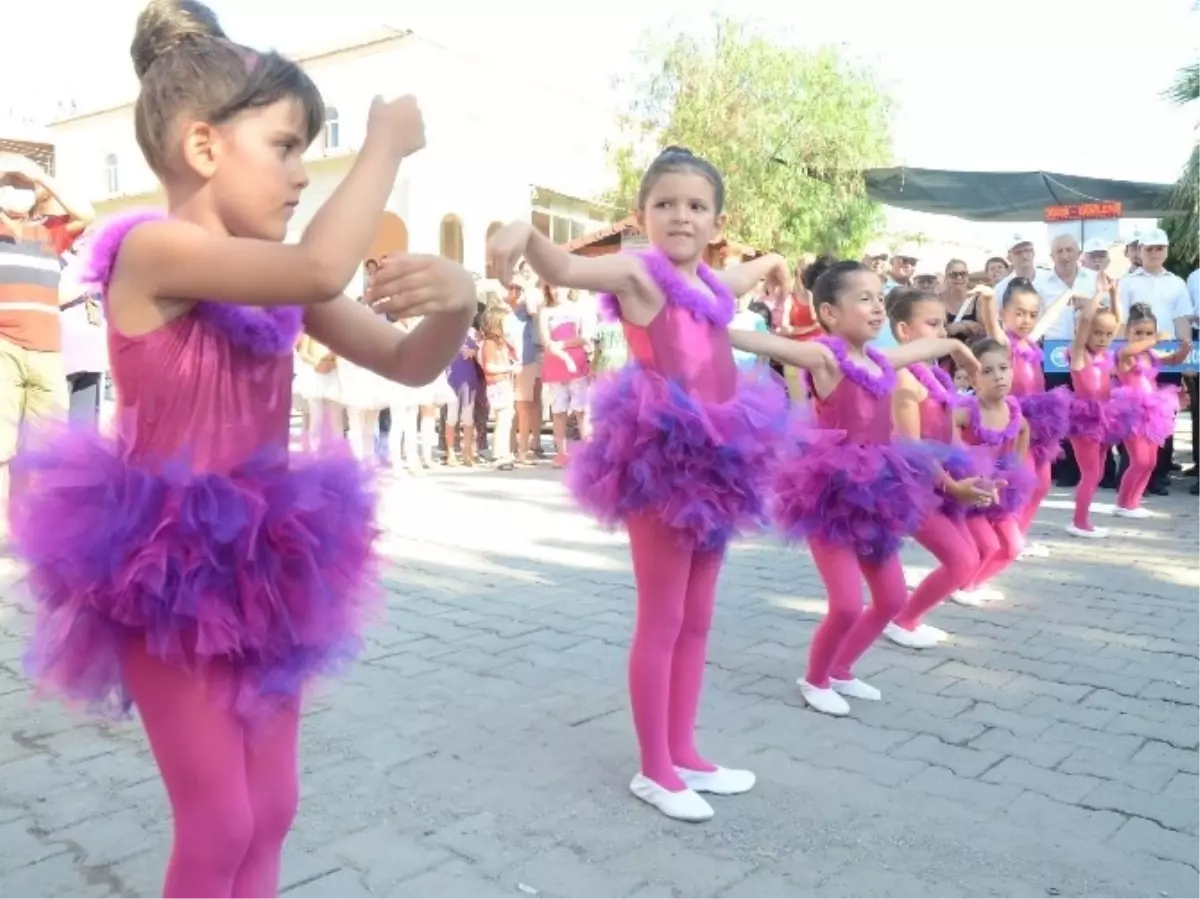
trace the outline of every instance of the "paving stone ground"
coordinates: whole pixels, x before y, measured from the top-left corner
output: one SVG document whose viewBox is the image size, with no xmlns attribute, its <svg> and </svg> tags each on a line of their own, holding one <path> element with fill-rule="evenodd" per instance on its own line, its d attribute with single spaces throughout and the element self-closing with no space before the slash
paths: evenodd
<svg viewBox="0 0 1200 899">
<path fill-rule="evenodd" d="M 881 644 L 870 651 L 857 672 L 884 690 L 881 704 L 856 702 L 852 719 L 833 720 L 804 709 L 794 686 L 823 606 L 823 592 L 807 554 L 763 540 L 733 547 L 722 581 L 701 721 L 701 746 L 717 761 L 756 769 L 760 785 L 747 796 L 715 799 L 716 819 L 700 826 L 670 822 L 627 794 L 636 760 L 623 680 L 634 593 L 623 538 L 597 529 L 570 507 L 552 470 L 514 473 L 450 472 L 395 483 L 386 502 L 389 606 L 357 668 L 313 697 L 303 725 L 303 804 L 284 861 L 287 896 L 1177 896 L 1198 895 L 1198 503 L 1183 486 L 1150 504 L 1162 517 L 1134 522 L 1098 516 L 1114 530 L 1108 541 L 1073 541 L 1063 533 L 1070 492 L 1054 490 L 1036 530 L 1053 555 L 1021 562 L 1002 578 L 1009 599 L 986 609 L 943 608 L 930 619 L 955 635 L 950 645 L 920 654 Z M 54 704 L 32 700 L 18 661 L 29 619 L 19 608 L 19 573 L 9 565 L 0 606 L 0 894 L 7 896 L 157 896 L 171 829 L 163 792 L 136 723 L 105 724 L 70 716 Z M 913 548 L 905 561 L 919 569 L 930 559 Z"/>
</svg>

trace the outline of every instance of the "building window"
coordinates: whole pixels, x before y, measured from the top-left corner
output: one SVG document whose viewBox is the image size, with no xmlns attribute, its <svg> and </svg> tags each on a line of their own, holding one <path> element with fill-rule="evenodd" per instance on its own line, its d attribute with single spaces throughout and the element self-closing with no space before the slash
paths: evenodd
<svg viewBox="0 0 1200 899">
<path fill-rule="evenodd" d="M 440 255 L 456 262 L 462 264 L 464 256 L 463 239 L 463 226 L 460 218 L 453 214 L 447 214 L 442 219 L 440 231 Z"/>
<path fill-rule="evenodd" d="M 111 153 L 105 156 L 104 162 L 106 191 L 108 196 L 114 196 L 118 195 L 120 191 L 119 176 L 119 166 L 117 154 Z"/>
<path fill-rule="evenodd" d="M 326 150 L 337 150 L 341 148 L 339 114 L 337 108 L 333 106 L 325 106 L 324 144 Z"/>
<path fill-rule="evenodd" d="M 545 237 L 550 238 L 551 234 L 551 215 L 547 212 L 535 209 L 532 213 L 531 219 L 534 227 Z"/>
<path fill-rule="evenodd" d="M 558 211 L 535 207 L 531 212 L 531 222 L 537 230 L 557 244 L 564 244 L 582 237 L 605 226 L 596 226 L 590 220 Z"/>
<path fill-rule="evenodd" d="M 496 271 L 494 263 L 487 250 L 485 241 L 485 276 L 490 279 L 495 279 L 500 277 L 500 273 Z M 503 223 L 495 221 L 488 225 L 486 233 L 486 241 L 490 241 L 493 235 L 503 227 Z"/>
</svg>

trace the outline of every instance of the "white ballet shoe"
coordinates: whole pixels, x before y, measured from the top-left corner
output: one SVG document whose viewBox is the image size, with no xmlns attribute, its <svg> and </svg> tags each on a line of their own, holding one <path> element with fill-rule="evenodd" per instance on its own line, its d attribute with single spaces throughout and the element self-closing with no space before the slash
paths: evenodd
<svg viewBox="0 0 1200 899">
<path fill-rule="evenodd" d="M 893 622 L 888 624 L 884 631 L 884 636 L 899 646 L 914 649 L 926 649 L 935 647 L 939 641 L 928 633 L 922 633 L 922 629 L 928 626 L 921 625 L 912 630 L 908 630 Z"/>
<path fill-rule="evenodd" d="M 802 696 L 805 701 L 813 710 L 833 716 L 840 717 L 848 715 L 850 711 L 850 705 L 830 687 L 818 688 L 802 678 L 797 681 Z"/>
<path fill-rule="evenodd" d="M 689 822 L 702 822 L 711 819 L 714 814 L 713 808 L 697 792 L 689 788 L 679 791 L 670 791 L 640 773 L 633 778 L 629 788 L 634 796 L 654 807 L 669 818 Z"/>
<path fill-rule="evenodd" d="M 1044 544 L 1033 542 L 1028 542 L 1017 558 L 1043 558 L 1050 556 L 1050 550 Z"/>
<path fill-rule="evenodd" d="M 1005 596 L 1000 590 L 986 586 L 956 591 L 950 598 L 954 602 L 961 605 L 971 607 L 979 607 L 987 603 L 1002 600 Z"/>
<path fill-rule="evenodd" d="M 934 640 L 937 643 L 945 642 L 949 637 L 949 633 L 939 628 L 926 624 L 922 624 L 916 630 L 917 633 L 923 634 Z"/>
<path fill-rule="evenodd" d="M 1130 519 L 1146 519 L 1156 517 L 1153 513 L 1143 507 L 1125 508 L 1118 506 L 1113 509 L 1114 516 Z"/>
<path fill-rule="evenodd" d="M 707 793 L 717 795 L 738 795 L 749 791 L 756 784 L 756 775 L 749 770 L 724 768 L 719 766 L 712 772 L 694 770 L 676 766 L 675 770 L 688 788 L 698 793 Z"/>
<path fill-rule="evenodd" d="M 1078 527 L 1073 524 L 1069 524 L 1066 528 L 1067 533 L 1072 536 L 1079 538 L 1090 539 L 1102 539 L 1107 537 L 1108 533 L 1107 529 L 1097 527 L 1087 530 Z"/>
<path fill-rule="evenodd" d="M 880 701 L 882 697 L 881 691 L 859 679 L 840 680 L 835 678 L 831 678 L 831 688 L 839 694 L 851 698 L 869 701 Z"/>
</svg>

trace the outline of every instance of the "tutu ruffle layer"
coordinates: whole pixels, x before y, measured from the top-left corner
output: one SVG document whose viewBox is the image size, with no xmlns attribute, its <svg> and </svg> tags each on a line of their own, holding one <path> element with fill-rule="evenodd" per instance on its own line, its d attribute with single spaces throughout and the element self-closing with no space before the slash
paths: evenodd
<svg viewBox="0 0 1200 899">
<path fill-rule="evenodd" d="M 743 372 L 735 397 L 727 403 L 705 403 L 688 394 L 678 384 L 635 364 L 598 380 L 591 394 L 593 433 L 572 455 L 565 481 L 581 506 L 609 527 L 619 524 L 629 515 L 653 514 L 704 549 L 722 547 L 737 534 L 761 528 L 767 521 L 767 492 L 775 455 L 788 418 L 788 402 L 782 385 L 771 373 Z"/>
<path fill-rule="evenodd" d="M 1110 414 L 1109 401 L 1075 396 L 1072 400 L 1068 435 L 1072 438 L 1078 438 L 1102 444 L 1113 444 L 1119 442 L 1120 438 L 1117 426 Z"/>
<path fill-rule="evenodd" d="M 999 482 L 1003 482 L 998 491 L 998 502 L 981 510 L 977 513 L 993 519 L 1018 514 L 1028 503 L 1036 490 L 1038 478 L 1029 462 L 1020 460 L 1014 455 L 1001 455 L 991 467 L 991 478 Z"/>
<path fill-rule="evenodd" d="M 1073 396 L 1064 386 L 1048 391 L 1030 394 L 1018 399 L 1022 414 L 1028 423 L 1030 431 L 1030 453 L 1036 465 L 1049 464 L 1063 455 L 1062 443 L 1068 436 Z"/>
<path fill-rule="evenodd" d="M 878 445 L 849 443 L 843 431 L 814 429 L 799 433 L 788 457 L 779 466 L 774 482 L 773 518 L 785 537 L 794 540 L 816 537 L 852 548 L 860 558 L 873 562 L 881 561 L 897 551 L 903 538 L 915 532 L 928 514 L 938 508 L 942 500 L 935 490 L 936 453 L 932 446 L 912 441 Z"/>
<path fill-rule="evenodd" d="M 954 444 L 939 444 L 931 443 L 930 446 L 937 462 L 951 479 L 958 481 L 973 477 L 987 476 L 990 465 L 984 454 L 965 446 Z M 944 516 L 955 519 L 964 517 L 968 507 L 953 497 L 939 492 L 940 506 L 937 510 Z"/>
<path fill-rule="evenodd" d="M 1165 387 L 1146 392 L 1127 387 L 1118 387 L 1113 391 L 1108 410 L 1111 427 L 1110 433 L 1118 440 L 1124 440 L 1132 436 L 1141 437 L 1161 446 L 1174 432 L 1176 415 L 1179 409 L 1179 396 L 1177 388 Z"/>
<path fill-rule="evenodd" d="M 313 676 L 333 672 L 357 653 L 361 623 L 376 601 L 374 499 L 362 469 L 348 456 L 290 456 L 282 449 L 260 454 L 228 475 L 191 473 L 182 462 L 151 470 L 123 459 L 114 441 L 75 429 L 51 435 L 22 451 L 13 468 L 28 481 L 29 494 L 12 520 L 16 550 L 28 564 L 38 615 L 26 665 L 46 689 L 100 711 L 122 714 L 132 705 L 122 674 L 121 655 L 128 639 L 143 639 L 150 656 L 198 672 L 215 663 L 233 672 L 229 694 L 217 697 L 247 718 L 295 697 Z"/>
</svg>

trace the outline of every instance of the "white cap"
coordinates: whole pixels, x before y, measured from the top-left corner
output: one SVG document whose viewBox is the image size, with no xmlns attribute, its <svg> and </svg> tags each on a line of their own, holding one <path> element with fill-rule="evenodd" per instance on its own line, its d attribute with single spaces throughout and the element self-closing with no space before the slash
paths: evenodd
<svg viewBox="0 0 1200 899">
<path fill-rule="evenodd" d="M 1083 249 L 1083 253 L 1108 253 L 1110 248 L 1109 242 L 1102 238 L 1092 238 L 1085 242 Z"/>
<path fill-rule="evenodd" d="M 1138 238 L 1140 245 L 1144 247 L 1149 246 L 1160 246 L 1165 247 L 1169 246 L 1169 240 L 1168 236 L 1164 230 L 1157 228 L 1151 228 L 1139 233 Z"/>
<path fill-rule="evenodd" d="M 1126 246 L 1131 245 L 1139 244 L 1141 240 L 1141 230 L 1135 230 L 1125 241 Z"/>
<path fill-rule="evenodd" d="M 887 245 L 879 241 L 873 241 L 866 246 L 862 257 L 866 259 L 886 258 L 891 255 Z"/>
<path fill-rule="evenodd" d="M 1032 245 L 1036 242 L 1028 235 L 1017 231 L 1011 238 L 1008 245 L 1008 251 L 1011 252 L 1021 245 L 1028 244 Z"/>
<path fill-rule="evenodd" d="M 921 255 L 917 246 L 913 243 L 905 243 L 898 248 L 892 255 L 893 258 L 898 257 L 919 260 Z"/>
</svg>

